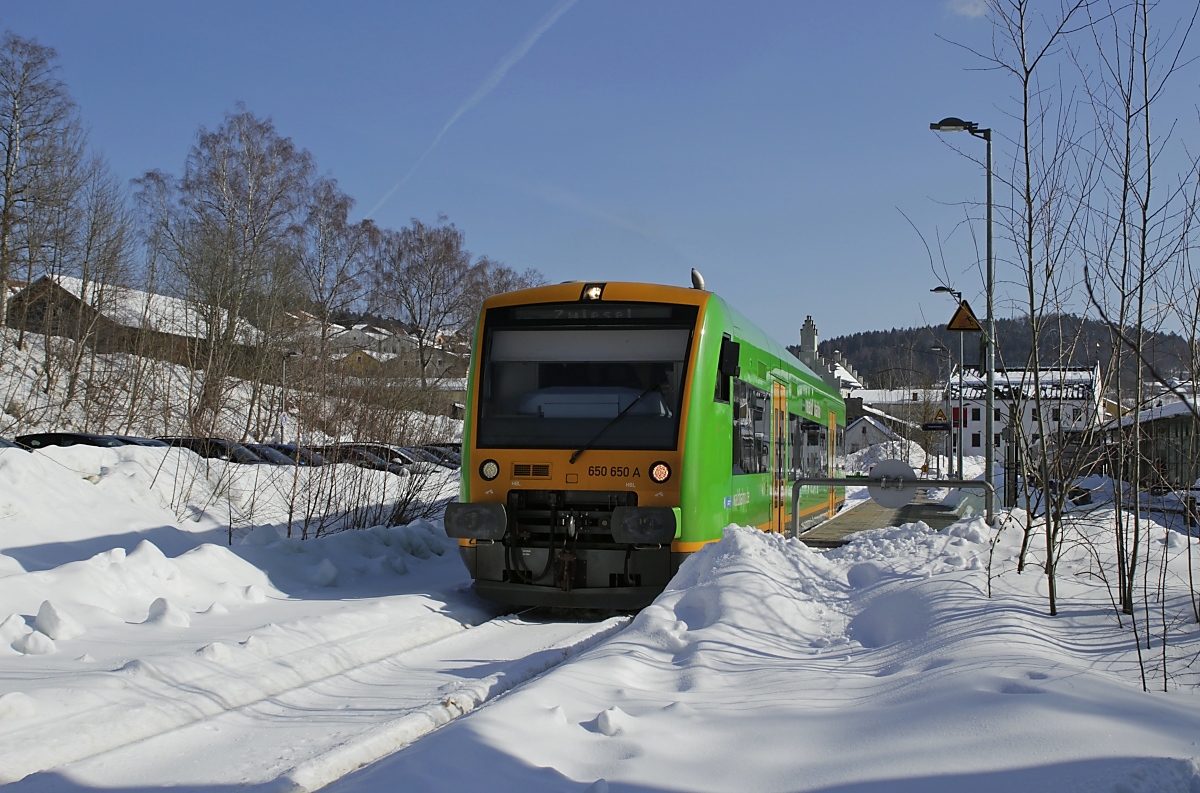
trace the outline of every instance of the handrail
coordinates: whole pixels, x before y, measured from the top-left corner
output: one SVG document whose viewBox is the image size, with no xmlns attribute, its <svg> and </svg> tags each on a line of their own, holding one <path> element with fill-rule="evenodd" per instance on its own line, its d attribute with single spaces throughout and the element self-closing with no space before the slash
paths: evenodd
<svg viewBox="0 0 1200 793">
<path fill-rule="evenodd" d="M 884 489 L 902 490 L 908 487 L 950 487 L 962 489 L 982 489 L 994 497 L 995 489 L 994 484 L 981 480 L 941 479 L 910 479 L 903 477 L 881 477 L 877 478 L 863 477 L 814 477 L 795 480 L 792 489 L 792 537 L 799 536 L 799 514 L 798 505 L 800 488 L 806 486 L 825 486 L 836 487 L 876 485 Z"/>
</svg>

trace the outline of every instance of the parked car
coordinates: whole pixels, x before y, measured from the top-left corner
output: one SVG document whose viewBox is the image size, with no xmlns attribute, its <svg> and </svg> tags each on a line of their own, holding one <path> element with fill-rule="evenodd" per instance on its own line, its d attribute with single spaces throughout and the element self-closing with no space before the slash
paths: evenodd
<svg viewBox="0 0 1200 793">
<path fill-rule="evenodd" d="M 159 439 L 125 435 L 114 435 L 110 436 L 119 440 L 124 444 L 129 445 L 136 445 L 150 447 L 166 447 L 170 445 Z"/>
<path fill-rule="evenodd" d="M 206 458 L 227 460 L 233 462 L 247 464 L 263 464 L 264 460 L 242 444 L 218 438 L 192 437 L 171 437 L 161 436 L 156 439 L 165 442 L 170 446 L 188 449 Z"/>
<path fill-rule="evenodd" d="M 437 454 L 427 449 L 421 447 L 412 446 L 408 447 L 399 447 L 399 451 L 409 454 L 416 460 L 423 460 L 445 469 L 452 469 L 456 467 Z"/>
<path fill-rule="evenodd" d="M 440 462 L 454 469 L 461 469 L 461 453 L 456 447 L 440 444 L 426 444 L 416 448 L 418 448 L 430 453 L 439 458 Z"/>
<path fill-rule="evenodd" d="M 0 438 L 0 448 L 16 448 L 28 451 L 26 448 L 12 441 L 6 439 Z"/>
<path fill-rule="evenodd" d="M 59 446 L 66 447 L 78 445 L 83 445 L 101 447 L 119 447 L 126 444 L 113 436 L 88 433 L 68 432 L 46 432 L 35 433 L 18 436 L 14 439 L 17 444 L 29 450 L 51 446 Z"/>
<path fill-rule="evenodd" d="M 407 469 L 399 463 L 392 462 L 373 452 L 355 445 L 340 444 L 331 446 L 320 447 L 317 450 L 327 462 L 347 463 L 375 470 L 382 470 L 401 475 L 407 473 Z"/>
<path fill-rule="evenodd" d="M 297 465 L 296 461 L 287 455 L 266 444 L 246 444 L 246 447 L 264 460 L 265 462 L 277 465 Z"/>
<path fill-rule="evenodd" d="M 325 465 L 327 463 L 320 454 L 308 448 L 294 444 L 271 443 L 266 445 L 280 452 L 300 465 L 313 467 Z"/>
<path fill-rule="evenodd" d="M 367 451 L 388 461 L 399 465 L 412 473 L 419 474 L 426 474 L 445 469 L 440 465 L 423 456 L 418 456 L 406 451 L 404 447 L 378 443 L 356 443 L 346 445 Z"/>
</svg>

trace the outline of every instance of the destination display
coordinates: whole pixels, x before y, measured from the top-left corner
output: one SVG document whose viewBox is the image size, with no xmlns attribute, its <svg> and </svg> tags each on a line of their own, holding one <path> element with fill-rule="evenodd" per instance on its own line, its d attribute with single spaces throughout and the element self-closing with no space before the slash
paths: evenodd
<svg viewBox="0 0 1200 793">
<path fill-rule="evenodd" d="M 541 320 L 564 321 L 625 320 L 652 319 L 671 319 L 673 306 L 657 304 L 626 304 L 604 303 L 602 304 L 564 304 L 518 307 L 511 310 L 511 318 L 518 321 L 534 321 Z"/>
</svg>

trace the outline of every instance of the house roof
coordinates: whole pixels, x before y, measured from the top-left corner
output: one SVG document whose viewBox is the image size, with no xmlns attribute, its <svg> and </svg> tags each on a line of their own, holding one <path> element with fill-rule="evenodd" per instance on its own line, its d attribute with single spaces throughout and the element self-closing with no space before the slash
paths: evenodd
<svg viewBox="0 0 1200 793">
<path fill-rule="evenodd" d="M 855 427 L 862 423 L 866 423 L 873 427 L 886 437 L 899 440 L 900 436 L 880 421 L 872 416 L 868 415 L 863 415 L 852 422 L 848 425 L 845 431 L 848 433 Z"/>
<path fill-rule="evenodd" d="M 1037 372 L 1042 399 L 1092 400 L 1097 393 L 1099 375 L 1098 366 L 1044 369 Z M 1035 396 L 1034 379 L 1034 370 L 1022 369 L 1008 369 L 995 371 L 994 380 L 998 398 L 1005 400 L 1031 399 Z M 974 400 L 984 400 L 987 392 L 984 378 L 978 369 L 966 368 L 963 372 L 963 398 Z M 956 372 L 949 382 L 950 399 L 957 400 L 959 385 Z"/>
<path fill-rule="evenodd" d="M 1177 401 L 1155 406 L 1139 411 L 1136 415 L 1131 413 L 1118 419 L 1112 421 L 1105 425 L 1106 429 L 1112 429 L 1131 426 L 1135 422 L 1139 424 L 1148 423 L 1159 420 L 1173 417 L 1191 415 L 1193 407 L 1200 409 L 1200 404 L 1195 400 Z"/>
<path fill-rule="evenodd" d="M 860 389 L 864 388 L 864 384 L 860 381 L 841 364 L 835 362 L 833 366 L 834 376 L 838 378 L 844 388 L 856 389 Z"/>
<path fill-rule="evenodd" d="M 208 334 L 207 321 L 195 305 L 185 300 L 128 288 L 94 282 L 86 282 L 72 276 L 46 276 L 65 291 L 96 309 L 105 318 L 121 326 L 147 330 L 188 338 L 206 338 Z M 236 339 L 241 344 L 257 344 L 263 334 L 245 319 L 238 319 Z M 223 309 L 219 309 L 220 322 L 225 322 L 229 314 Z"/>
<path fill-rule="evenodd" d="M 864 403 L 863 408 L 864 414 L 868 414 L 875 417 L 880 421 L 886 421 L 896 425 L 901 425 L 916 429 L 921 429 L 919 424 L 896 417 L 874 407 Z"/>
<path fill-rule="evenodd" d="M 917 404 L 924 402 L 941 402 L 944 398 L 944 393 L 942 389 L 931 389 L 915 388 L 887 389 L 854 389 L 849 396 L 862 399 L 864 404 L 898 404 L 902 403 Z M 913 399 L 913 393 L 917 394 L 917 400 Z"/>
</svg>

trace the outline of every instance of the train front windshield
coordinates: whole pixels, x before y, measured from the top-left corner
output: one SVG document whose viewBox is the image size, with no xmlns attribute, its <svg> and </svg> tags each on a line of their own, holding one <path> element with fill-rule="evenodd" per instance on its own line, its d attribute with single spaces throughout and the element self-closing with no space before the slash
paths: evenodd
<svg viewBox="0 0 1200 793">
<path fill-rule="evenodd" d="M 484 448 L 577 448 L 666 450 L 676 448 L 682 394 L 697 308 L 655 304 L 607 304 L 596 306 L 569 304 L 489 309 L 485 323 L 484 355 L 478 377 L 479 399 L 478 446 Z"/>
</svg>

